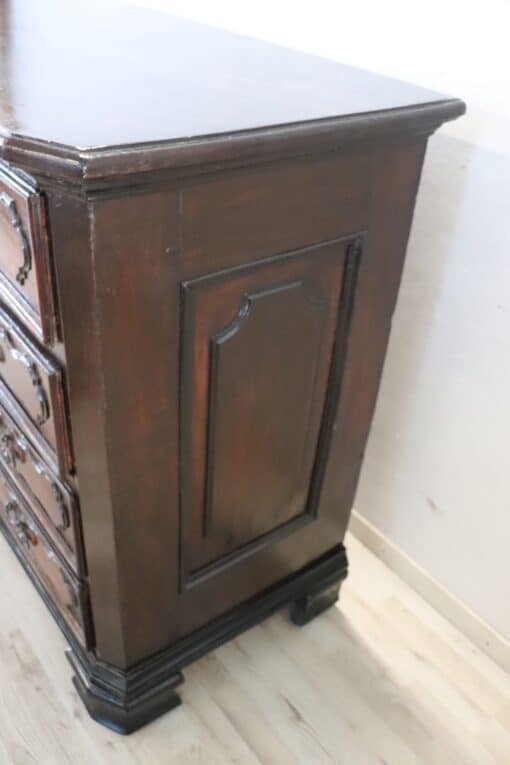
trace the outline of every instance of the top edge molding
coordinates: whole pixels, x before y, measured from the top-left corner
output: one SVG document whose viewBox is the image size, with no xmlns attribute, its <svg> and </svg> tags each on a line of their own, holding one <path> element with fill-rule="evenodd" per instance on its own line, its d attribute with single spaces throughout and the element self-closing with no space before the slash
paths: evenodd
<svg viewBox="0 0 510 765">
<path fill-rule="evenodd" d="M 455 119 L 465 113 L 466 105 L 461 99 L 446 99 L 436 102 L 362 114 L 321 119 L 230 133 L 185 139 L 83 149 L 15 135 L 7 135 L 0 139 L 0 157 L 9 163 L 50 182 L 78 187 L 85 192 L 110 188 L 121 188 L 147 183 L 151 174 L 167 178 L 195 172 L 202 174 L 250 164 L 258 164 L 298 156 L 339 150 L 349 144 L 390 138 L 394 135 L 411 134 L 431 134 L 444 122 Z"/>
</svg>

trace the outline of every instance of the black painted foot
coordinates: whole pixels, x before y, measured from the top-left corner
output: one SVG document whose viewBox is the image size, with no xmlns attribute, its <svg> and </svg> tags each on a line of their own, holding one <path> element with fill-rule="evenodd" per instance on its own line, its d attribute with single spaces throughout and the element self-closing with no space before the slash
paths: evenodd
<svg viewBox="0 0 510 765">
<path fill-rule="evenodd" d="M 71 648 L 66 653 L 67 657 L 76 673 L 73 677 L 73 683 L 89 714 L 95 721 L 116 732 L 125 735 L 133 732 L 179 705 L 182 701 L 174 689 L 184 681 L 181 672 L 162 679 L 152 687 L 148 687 L 142 677 L 134 678 L 132 672 L 126 673 L 98 662 L 86 667 Z"/>
<path fill-rule="evenodd" d="M 298 572 L 229 612 L 164 650 L 124 671 L 99 659 L 92 653 L 84 650 L 60 619 L 61 626 L 71 647 L 66 654 L 74 670 L 74 684 L 91 717 L 103 725 L 121 734 L 131 733 L 181 703 L 176 689 L 183 681 L 182 669 L 205 654 L 253 626 L 293 601 L 292 619 L 296 625 L 302 625 L 335 603 L 338 598 L 340 583 L 347 576 L 348 562 L 344 544 L 339 544 Z"/>
<path fill-rule="evenodd" d="M 294 601 L 291 610 L 291 618 L 294 624 L 301 626 L 306 624 L 318 615 L 335 604 L 338 601 L 341 582 L 335 582 L 327 587 L 316 592 L 303 595 Z"/>
</svg>

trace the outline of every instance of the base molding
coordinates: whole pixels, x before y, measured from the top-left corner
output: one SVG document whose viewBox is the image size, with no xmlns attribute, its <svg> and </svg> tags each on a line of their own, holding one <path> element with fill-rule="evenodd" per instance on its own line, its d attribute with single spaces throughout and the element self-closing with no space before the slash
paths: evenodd
<svg viewBox="0 0 510 765">
<path fill-rule="evenodd" d="M 435 580 L 403 551 L 356 511 L 352 511 L 349 530 L 352 535 L 362 543 L 439 613 L 453 625 L 486 655 L 506 671 L 510 673 L 510 643 Z"/>
<path fill-rule="evenodd" d="M 178 705 L 181 701 L 175 689 L 184 682 L 183 668 L 249 628 L 259 623 L 284 606 L 292 604 L 292 617 L 295 623 L 304 624 L 336 602 L 340 584 L 349 571 L 345 547 L 341 543 L 323 556 L 289 577 L 237 607 L 156 655 L 127 670 L 121 670 L 96 658 L 93 654 L 87 652 L 74 640 L 68 640 L 71 645 L 66 655 L 74 671 L 73 682 L 91 717 L 101 724 L 122 734 L 129 734 Z"/>
<path fill-rule="evenodd" d="M 91 718 L 108 728 L 118 733 L 125 735 L 132 733 L 161 715 L 180 705 L 181 699 L 174 689 L 185 680 L 181 672 L 170 678 L 164 686 L 144 696 L 132 696 L 126 692 L 108 695 L 102 692 L 101 684 L 96 683 L 97 678 L 85 676 L 73 650 L 68 648 L 66 655 L 75 672 L 73 679 L 73 683 Z"/>
</svg>

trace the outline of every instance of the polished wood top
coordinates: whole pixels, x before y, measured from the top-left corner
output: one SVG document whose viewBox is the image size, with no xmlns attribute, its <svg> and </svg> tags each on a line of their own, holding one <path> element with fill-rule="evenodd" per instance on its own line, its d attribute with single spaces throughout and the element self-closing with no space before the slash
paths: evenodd
<svg viewBox="0 0 510 765">
<path fill-rule="evenodd" d="M 461 104 L 430 91 L 313 56 L 293 51 L 150 10 L 133 7 L 116 0 L 75 3 L 64 0 L 0 0 L 0 125 L 4 137 L 36 140 L 85 149 L 214 136 L 332 118 L 344 118 L 426 104 Z"/>
</svg>

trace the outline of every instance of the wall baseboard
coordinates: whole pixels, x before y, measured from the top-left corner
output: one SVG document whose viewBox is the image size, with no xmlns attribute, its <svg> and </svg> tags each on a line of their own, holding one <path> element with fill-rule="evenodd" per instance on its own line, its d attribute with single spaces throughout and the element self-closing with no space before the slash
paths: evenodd
<svg viewBox="0 0 510 765">
<path fill-rule="evenodd" d="M 510 673 L 510 642 L 492 628 L 440 584 L 373 525 L 354 510 L 352 514 L 349 529 L 352 534 L 437 611 L 467 637 L 475 645 L 508 673 Z"/>
</svg>

